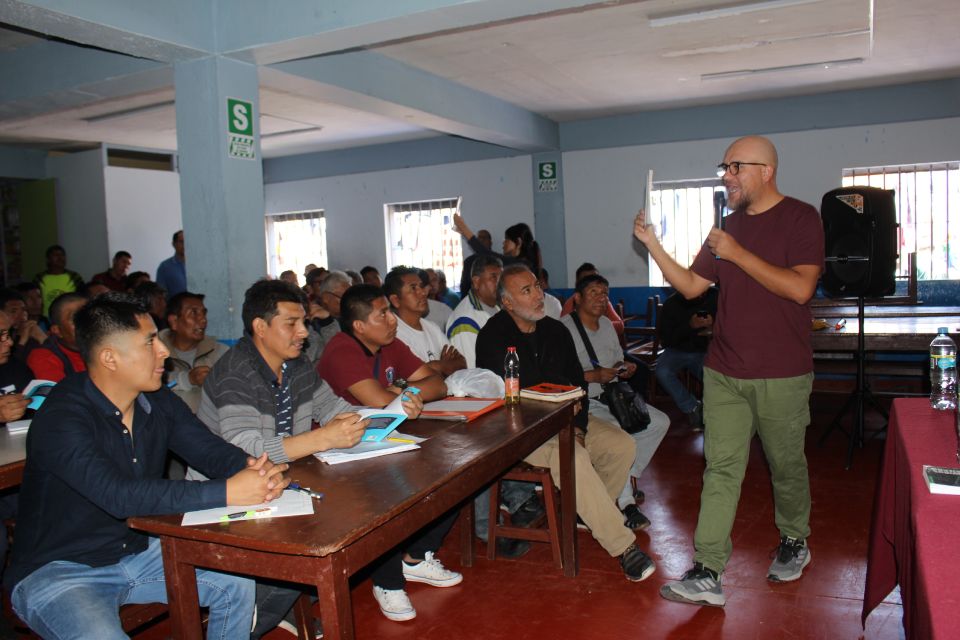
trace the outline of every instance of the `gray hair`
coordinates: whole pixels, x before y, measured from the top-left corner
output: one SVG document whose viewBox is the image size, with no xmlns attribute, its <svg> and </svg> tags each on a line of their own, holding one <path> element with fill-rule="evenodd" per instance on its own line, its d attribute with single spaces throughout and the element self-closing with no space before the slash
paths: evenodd
<svg viewBox="0 0 960 640">
<path fill-rule="evenodd" d="M 344 284 L 349 287 L 353 284 L 350 277 L 345 272 L 338 270 L 333 270 L 328 272 L 328 274 L 320 286 L 320 293 L 330 292 Z"/>
<path fill-rule="evenodd" d="M 524 262 L 517 262 L 504 267 L 497 285 L 497 301 L 498 305 L 503 306 L 503 299 L 511 295 L 506 291 L 505 284 L 506 279 L 511 276 L 526 272 L 533 274 L 532 270 Z"/>
</svg>

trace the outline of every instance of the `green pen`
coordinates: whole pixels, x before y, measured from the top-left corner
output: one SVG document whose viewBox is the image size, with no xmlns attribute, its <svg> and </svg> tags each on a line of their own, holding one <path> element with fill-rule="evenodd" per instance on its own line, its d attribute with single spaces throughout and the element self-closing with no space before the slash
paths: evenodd
<svg viewBox="0 0 960 640">
<path fill-rule="evenodd" d="M 274 510 L 269 507 L 254 510 L 250 510 L 232 513 L 220 517 L 220 522 L 227 522 L 234 520 L 247 518 L 266 517 L 260 514 L 269 514 Z"/>
</svg>

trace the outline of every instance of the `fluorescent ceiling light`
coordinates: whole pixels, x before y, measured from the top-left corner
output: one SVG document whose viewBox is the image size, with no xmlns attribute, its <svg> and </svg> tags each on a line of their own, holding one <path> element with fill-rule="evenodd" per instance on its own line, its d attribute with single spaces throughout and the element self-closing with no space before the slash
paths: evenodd
<svg viewBox="0 0 960 640">
<path fill-rule="evenodd" d="M 760 0 L 762 1 L 732 4 L 708 8 L 704 8 L 674 13 L 668 13 L 648 16 L 649 25 L 654 28 L 729 17 L 740 15 L 745 13 L 790 7 L 814 3 L 823 0 Z"/>
<path fill-rule="evenodd" d="M 762 74 L 806 70 L 819 68 L 828 69 L 836 67 L 863 63 L 865 58 L 851 58 L 846 59 L 799 64 L 755 69 L 746 69 L 723 72 L 705 74 L 701 75 L 701 81 L 708 81 L 752 76 Z"/>
<path fill-rule="evenodd" d="M 261 140 L 274 139 L 282 137 L 313 132 L 318 132 L 324 128 L 321 126 L 312 126 L 267 134 L 261 134 Z"/>
<path fill-rule="evenodd" d="M 671 58 L 710 54 L 726 53 L 750 49 L 758 47 L 804 40 L 861 36 L 872 34 L 869 28 L 860 29 L 838 32 L 826 32 L 750 41 L 689 49 L 670 51 L 661 54 L 661 58 Z"/>
<path fill-rule="evenodd" d="M 125 109 L 89 117 L 83 118 L 83 120 L 89 123 L 94 123 L 133 116 L 160 110 L 175 105 L 175 101 L 171 100 L 137 107 Z"/>
</svg>

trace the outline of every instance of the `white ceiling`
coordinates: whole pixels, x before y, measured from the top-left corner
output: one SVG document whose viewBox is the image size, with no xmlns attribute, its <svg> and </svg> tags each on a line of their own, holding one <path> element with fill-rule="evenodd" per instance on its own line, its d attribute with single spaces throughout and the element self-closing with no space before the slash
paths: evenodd
<svg viewBox="0 0 960 640">
<path fill-rule="evenodd" d="M 699 105 L 960 76 L 960 3 L 956 0 L 808 0 L 803 4 L 651 27 L 650 18 L 731 5 L 728 0 L 647 0 L 605 5 L 585 11 L 528 19 L 421 38 L 377 47 L 376 52 L 559 121 L 666 108 Z M 55 148 L 98 143 L 171 150 L 176 147 L 173 87 L 158 91 L 129 95 L 78 108 L 54 110 L 35 117 L 0 120 L 0 143 Z M 399 120 L 317 100 L 312 93 L 262 88 L 260 97 L 262 146 L 266 157 L 357 146 L 441 135 Z M 0 52 L 31 46 L 39 39 L 0 28 Z M 91 122 L 88 118 L 151 106 L 155 108 Z M 706 74 L 741 72 L 734 77 L 704 79 Z M 817 62 L 861 60 L 825 68 Z M 763 72 L 763 69 L 813 65 L 807 68 Z M 275 137 L 268 134 L 300 129 L 312 130 Z"/>
</svg>

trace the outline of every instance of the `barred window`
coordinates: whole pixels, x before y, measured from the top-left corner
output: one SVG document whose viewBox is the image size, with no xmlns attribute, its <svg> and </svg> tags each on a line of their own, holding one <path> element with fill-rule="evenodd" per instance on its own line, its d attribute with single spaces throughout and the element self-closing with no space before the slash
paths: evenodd
<svg viewBox="0 0 960 640">
<path fill-rule="evenodd" d="M 459 211 L 460 197 L 425 201 L 385 204 L 385 215 L 388 269 L 399 265 L 443 270 L 449 288 L 455 288 L 460 279 L 463 266 L 463 256 L 460 236 L 453 227 L 453 215 Z"/>
<path fill-rule="evenodd" d="M 268 214 L 265 219 L 265 232 L 267 249 L 268 271 L 271 276 L 277 278 L 283 271 L 292 270 L 300 278 L 306 266 L 312 263 L 320 267 L 328 267 L 326 239 L 326 224 L 323 210 L 304 211 Z"/>
<path fill-rule="evenodd" d="M 908 276 L 908 263 L 906 255 L 916 252 L 917 276 L 919 280 L 947 279 L 952 280 L 960 279 L 960 161 L 935 163 L 859 168 L 844 168 L 842 174 L 842 186 L 871 186 L 895 191 L 899 254 L 897 276 Z"/>
<path fill-rule="evenodd" d="M 726 195 L 720 179 L 713 178 L 702 180 L 667 181 L 655 183 L 651 194 L 651 211 L 648 219 L 656 225 L 661 243 L 666 251 L 684 266 L 691 265 L 716 220 L 715 198 L 717 193 Z M 669 286 L 655 261 L 649 260 L 649 286 Z"/>
</svg>

